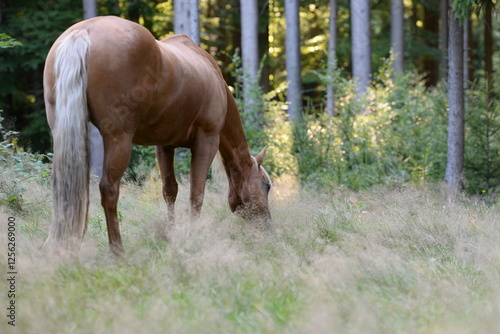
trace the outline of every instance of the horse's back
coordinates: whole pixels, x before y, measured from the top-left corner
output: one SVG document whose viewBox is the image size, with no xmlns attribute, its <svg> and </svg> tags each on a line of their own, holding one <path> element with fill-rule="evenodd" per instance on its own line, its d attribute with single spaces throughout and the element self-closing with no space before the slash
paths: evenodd
<svg viewBox="0 0 500 334">
<path fill-rule="evenodd" d="M 218 133 L 222 128 L 227 110 L 226 85 L 218 66 L 211 56 L 200 48 L 185 35 L 176 35 L 157 41 L 147 29 L 136 23 L 113 16 L 105 16 L 82 21 L 74 25 L 64 32 L 54 44 L 47 59 L 47 68 L 51 67 L 57 49 L 63 39 L 76 30 L 85 30 L 90 37 L 91 45 L 87 58 L 88 76 L 87 96 L 90 118 L 104 136 L 120 132 L 131 133 L 135 143 L 146 145 L 175 146 L 189 146 L 194 134 L 199 131 Z M 47 86 L 52 86 L 54 78 L 47 74 Z"/>
</svg>

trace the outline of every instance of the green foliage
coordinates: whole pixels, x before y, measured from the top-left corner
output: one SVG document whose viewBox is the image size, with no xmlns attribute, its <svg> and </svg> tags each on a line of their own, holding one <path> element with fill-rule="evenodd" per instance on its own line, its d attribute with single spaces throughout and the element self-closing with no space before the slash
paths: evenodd
<svg viewBox="0 0 500 334">
<path fill-rule="evenodd" d="M 287 120 L 286 108 L 273 100 L 275 96 L 271 92 L 266 99 L 265 138 L 270 147 L 266 165 L 274 176 L 289 174 L 297 176 L 303 182 L 326 190 L 343 185 L 355 190 L 377 184 L 400 185 L 410 182 L 416 183 L 437 182 L 443 180 L 446 163 L 447 141 L 447 98 L 446 87 L 442 85 L 426 89 L 423 77 L 410 71 L 395 78 L 389 58 L 373 79 L 374 83 L 364 99 L 356 100 L 352 82 L 342 77 L 339 69 L 333 73 L 316 73 L 325 84 L 334 84 L 336 95 L 336 115 L 332 117 L 312 109 L 307 111 L 302 124 L 295 125 Z M 500 181 L 500 110 L 495 100 L 488 109 L 486 103 L 486 83 L 475 85 L 469 90 L 467 100 L 466 133 L 465 168 L 466 189 L 469 193 L 487 195 L 494 201 L 498 192 L 497 188 Z"/>
<path fill-rule="evenodd" d="M 481 84 L 475 85 L 467 92 L 466 125 L 466 139 L 464 163 L 466 186 L 470 193 L 487 195 L 495 199 L 493 196 L 499 192 L 497 188 L 500 183 L 500 104 L 494 103 L 488 108 L 486 104 L 487 89 L 485 81 Z"/>
<path fill-rule="evenodd" d="M 375 184 L 402 184 L 410 181 L 415 182 L 436 181 L 441 179 L 444 174 L 446 151 L 446 94 L 441 88 L 426 89 L 421 76 L 411 73 L 394 79 L 389 60 L 374 79 L 376 83 L 363 100 L 356 100 L 352 82 L 342 78 L 339 74 L 340 70 L 330 75 L 324 74 L 318 75 L 326 83 L 335 83 L 337 113 L 334 118 L 322 113 L 307 112 L 303 123 L 293 126 L 286 121 L 284 111 L 280 114 L 276 107 L 267 116 L 274 119 L 269 120 L 265 129 L 268 141 L 273 149 L 270 155 L 279 155 L 278 159 L 271 158 L 268 163 L 273 174 L 289 173 L 296 174 L 303 182 L 315 184 L 322 188 L 345 185 L 353 189 L 365 188 Z"/>
<path fill-rule="evenodd" d="M 8 35 L 4 33 L 0 33 L 0 48 L 11 48 L 13 47 L 22 45 L 23 44 L 19 42 L 12 38 Z"/>
<path fill-rule="evenodd" d="M 57 37 L 68 27 L 72 24 L 77 22 L 82 15 L 81 1 L 73 0 L 47 1 L 45 2 L 29 0 L 22 3 L 11 3 L 7 12 L 7 20 L 2 25 L 5 30 L 23 43 L 23 48 L 16 48 L 11 50 L 6 56 L 0 66 L 0 71 L 33 70 L 37 68 L 44 63 L 47 54 L 50 47 Z"/>
<path fill-rule="evenodd" d="M 476 4 L 480 4 L 483 2 L 488 2 L 492 0 L 488 0 L 484 1 L 482 0 L 452 0 L 452 8 L 454 12 L 455 17 L 458 19 L 462 22 L 468 18 L 469 18 L 471 8 Z"/>
<path fill-rule="evenodd" d="M 265 144 L 269 146 L 264 164 L 267 171 L 274 176 L 285 174 L 296 175 L 297 167 L 297 159 L 293 152 L 294 138 L 294 132 L 293 123 L 288 121 L 288 116 L 282 104 L 271 100 L 274 94 L 270 93 L 266 97 L 265 107 L 266 111 L 264 115 L 265 120 L 264 135 Z"/>
<path fill-rule="evenodd" d="M 129 166 L 125 174 L 125 178 L 142 185 L 149 175 L 150 171 L 154 167 L 156 162 L 155 157 L 155 148 L 152 146 L 141 146 L 133 145 L 132 150 Z"/>
<path fill-rule="evenodd" d="M 152 169 L 157 167 L 155 148 L 154 146 L 142 146 L 134 145 L 132 148 L 132 152 L 130 162 L 127 170 L 125 174 L 125 178 L 141 185 L 143 185 L 149 176 Z M 182 181 L 184 176 L 189 175 L 190 170 L 191 154 L 190 150 L 185 148 L 176 148 L 175 153 L 174 168 L 178 181 Z"/>
<path fill-rule="evenodd" d="M 4 137 L 0 144 L 0 171 L 2 176 L 0 182 L 0 204 L 5 205 L 18 212 L 23 210 L 23 194 L 26 190 L 23 185 L 29 180 L 36 179 L 46 182 L 50 179 L 51 169 L 46 162 L 51 159 L 51 154 L 36 154 L 28 152 L 18 145 L 18 137 L 19 133 L 12 131 L 6 131 L 2 128 L 1 123 L 3 119 L 0 112 L 0 137 Z"/>
<path fill-rule="evenodd" d="M 52 44 L 63 31 L 82 17 L 82 2 L 77 0 L 51 0 L 47 1 L 29 0 L 19 2 L 8 0 L 2 14 L 4 18 L 0 24 L 0 30 L 16 38 L 24 46 L 2 50 L 0 57 L 0 74 L 2 78 L 0 82 L 0 106 L 5 112 L 5 117 L 16 122 L 17 129 L 21 130 L 19 138 L 23 146 L 29 146 L 36 152 L 46 152 L 50 150 L 50 136 L 45 121 L 45 111 L 43 103 L 42 78 L 45 59 Z"/>
</svg>

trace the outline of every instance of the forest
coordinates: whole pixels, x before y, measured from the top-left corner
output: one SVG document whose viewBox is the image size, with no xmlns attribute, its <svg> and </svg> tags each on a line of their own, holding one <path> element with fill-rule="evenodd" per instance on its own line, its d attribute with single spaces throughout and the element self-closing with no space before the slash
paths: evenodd
<svg viewBox="0 0 500 334">
<path fill-rule="evenodd" d="M 499 61 L 493 42 L 498 36 L 496 1 L 441 1 L 411 0 L 333 1 L 277 1 L 260 0 L 256 2 L 201 0 L 195 4 L 198 43 L 215 58 L 240 105 L 250 146 L 257 151 L 266 145 L 270 148 L 268 167 L 272 175 L 292 174 L 304 182 L 328 189 L 342 184 L 354 190 L 377 184 L 444 181 L 448 162 L 455 161 L 448 156 L 448 96 L 450 87 L 448 81 L 452 28 L 448 6 L 456 8 L 463 47 L 461 89 L 455 96 L 463 96 L 462 119 L 463 142 L 457 169 L 459 182 L 469 193 L 495 196 L 500 175 L 498 107 L 494 71 Z M 4 2 L 0 14 L 0 30 L 23 45 L 1 49 L 0 103 L 3 132 L 19 131 L 19 146 L 42 155 L 50 152 L 50 137 L 44 114 L 42 79 L 44 60 L 50 46 L 62 31 L 83 17 L 85 4 L 74 0 Z M 91 15 L 116 15 L 138 22 L 148 28 L 158 40 L 176 32 L 193 36 L 189 30 L 189 17 L 174 13 L 190 5 L 188 1 L 168 1 L 109 1 L 99 1 L 93 6 Z M 135 181 L 143 178 L 142 171 L 154 165 L 152 148 L 135 147 L 129 174 Z M 177 160 L 179 173 L 186 173 L 188 152 L 179 150 Z M 366 17 L 359 19 L 352 12 L 357 11 Z M 253 102 L 245 106 L 245 99 Z"/>
<path fill-rule="evenodd" d="M 1 0 L 0 5 L 0 213 L 0 301 L 5 309 L 0 324 L 0 333 L 439 333 L 497 333 L 500 310 L 500 83 L 496 74 L 500 61 L 498 50 L 500 34 L 498 0 L 144 0 Z M 214 58 L 236 100 L 252 155 L 268 147 L 263 165 L 270 175 L 273 184 L 265 183 L 270 224 L 266 230 L 232 213 L 230 188 L 210 174 L 199 218 L 190 217 L 190 151 L 182 147 L 175 150 L 175 170 L 179 181 L 176 211 L 172 215 L 153 147 L 135 146 L 124 178 L 118 180 L 120 201 L 111 203 L 99 195 L 108 191 L 95 169 L 86 184 L 88 196 L 81 240 L 75 252 L 54 253 L 46 245 L 55 226 L 57 166 L 44 105 L 43 76 L 47 53 L 60 34 L 78 21 L 102 15 L 116 15 L 146 27 L 157 40 L 178 33 L 186 34 Z M 114 210 L 113 221 L 123 240 L 123 252 L 118 256 L 112 251 L 107 206 Z M 99 153 L 99 138 L 92 137 L 92 149 Z M 80 167 L 58 179 L 65 183 Z M 58 210 L 72 211 L 64 200 Z M 65 227 L 70 219 L 60 219 Z"/>
</svg>

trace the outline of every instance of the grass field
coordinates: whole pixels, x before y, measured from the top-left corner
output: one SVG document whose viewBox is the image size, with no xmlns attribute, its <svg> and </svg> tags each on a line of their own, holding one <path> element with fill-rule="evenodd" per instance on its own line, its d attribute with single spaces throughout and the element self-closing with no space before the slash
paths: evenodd
<svg viewBox="0 0 500 334">
<path fill-rule="evenodd" d="M 341 189 L 332 194 L 320 194 L 296 187 L 291 180 L 278 182 L 272 204 L 275 233 L 263 233 L 239 220 L 229 211 L 225 195 L 209 185 L 200 223 L 193 224 L 187 220 L 188 183 L 181 185 L 177 210 L 178 223 L 164 236 L 166 208 L 160 194 L 160 183 L 154 175 L 142 188 L 133 184 L 123 184 L 119 209 L 126 254 L 123 260 L 115 260 L 108 251 L 106 230 L 96 184 L 92 185 L 92 199 L 88 230 L 78 258 L 63 261 L 49 257 L 40 248 L 47 230 L 50 213 L 50 187 L 31 181 L 25 181 L 23 211 L 15 213 L 5 206 L 0 206 L 1 234 L 1 273 L 6 268 L 7 218 L 15 215 L 17 235 L 16 327 L 9 326 L 5 315 L 8 304 L 6 278 L 1 280 L 2 321 L 0 327 L 2 333 L 500 333 L 500 205 L 489 206 L 469 199 L 452 202 L 447 201 L 438 186 L 387 188 L 381 187 L 356 193 Z"/>
</svg>

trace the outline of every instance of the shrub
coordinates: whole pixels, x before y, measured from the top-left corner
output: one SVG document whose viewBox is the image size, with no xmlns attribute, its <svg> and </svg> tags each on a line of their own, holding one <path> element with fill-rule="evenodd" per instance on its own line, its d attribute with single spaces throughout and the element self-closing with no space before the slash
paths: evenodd
<svg viewBox="0 0 500 334">
<path fill-rule="evenodd" d="M 444 176 L 446 157 L 446 95 L 442 87 L 426 90 L 422 77 L 411 72 L 394 79 L 389 62 L 383 67 L 374 79 L 375 84 L 362 99 L 355 98 L 353 82 L 341 77 L 339 71 L 329 75 L 319 75 L 326 83 L 334 81 L 336 89 L 336 115 L 331 117 L 322 112 L 306 111 L 303 123 L 292 125 L 287 120 L 285 112 L 276 107 L 276 102 L 266 101 L 267 108 L 265 134 L 272 148 L 272 154 L 279 158 L 270 157 L 271 171 L 275 176 L 284 173 L 296 174 L 303 182 L 315 184 L 321 188 L 329 188 L 340 185 L 345 185 L 353 189 L 365 188 L 375 184 L 400 184 L 408 182 L 421 182 L 441 180 Z"/>
<path fill-rule="evenodd" d="M 0 144 L 0 171 L 2 175 L 0 182 L 0 204 L 9 206 L 12 210 L 21 211 L 23 208 L 23 194 L 25 191 L 24 184 L 29 180 L 38 179 L 44 182 L 48 182 L 50 178 L 51 170 L 50 164 L 45 163 L 51 160 L 51 154 L 36 154 L 25 151 L 22 147 L 18 146 L 18 132 L 4 130 L 1 124 L 3 119 L 0 112 L 0 137 L 3 138 Z"/>
<path fill-rule="evenodd" d="M 497 188 L 500 183 L 500 107 L 496 102 L 487 107 L 486 102 L 487 89 L 483 87 L 483 82 L 473 86 L 467 93 L 467 101 L 469 101 L 466 110 L 466 142 L 464 162 L 466 187 L 470 193 L 488 195 L 488 196 L 495 195 Z"/>
</svg>

